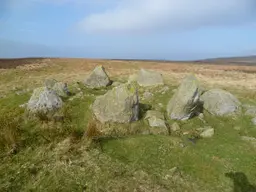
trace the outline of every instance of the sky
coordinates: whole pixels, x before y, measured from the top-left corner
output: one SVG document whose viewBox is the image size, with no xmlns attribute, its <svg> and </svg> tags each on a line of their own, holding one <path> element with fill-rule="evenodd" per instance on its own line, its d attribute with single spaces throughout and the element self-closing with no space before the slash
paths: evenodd
<svg viewBox="0 0 256 192">
<path fill-rule="evenodd" d="M 0 57 L 8 58 L 17 57 L 75 57 L 121 59 L 152 59 L 175 60 L 194 60 L 208 58 L 236 56 L 256 55 L 256 0 L 0 0 Z"/>
</svg>

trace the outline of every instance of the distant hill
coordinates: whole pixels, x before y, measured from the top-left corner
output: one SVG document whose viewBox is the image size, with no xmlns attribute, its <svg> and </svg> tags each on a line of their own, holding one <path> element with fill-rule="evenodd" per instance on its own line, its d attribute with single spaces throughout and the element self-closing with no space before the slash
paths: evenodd
<svg viewBox="0 0 256 192">
<path fill-rule="evenodd" d="M 236 57 L 217 58 L 212 58 L 210 59 L 198 60 L 194 62 L 199 63 L 210 63 L 228 65 L 226 64 L 235 65 L 233 64 L 238 65 L 255 65 L 256 67 L 256 55 L 252 56 Z"/>
</svg>

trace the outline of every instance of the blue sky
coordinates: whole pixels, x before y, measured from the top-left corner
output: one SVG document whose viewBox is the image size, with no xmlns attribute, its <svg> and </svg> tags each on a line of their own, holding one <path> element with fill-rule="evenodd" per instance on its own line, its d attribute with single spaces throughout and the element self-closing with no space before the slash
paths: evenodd
<svg viewBox="0 0 256 192">
<path fill-rule="evenodd" d="M 113 58 L 152 59 L 190 60 L 213 57 L 256 55 L 256 0 L 133 0 L 0 0 L 0 57 L 34 57 L 39 56 L 62 57 Z"/>
</svg>

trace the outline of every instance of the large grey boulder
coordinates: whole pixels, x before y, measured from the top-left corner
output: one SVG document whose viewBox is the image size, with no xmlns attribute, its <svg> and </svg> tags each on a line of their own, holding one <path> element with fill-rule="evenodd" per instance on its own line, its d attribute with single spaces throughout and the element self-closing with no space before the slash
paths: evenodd
<svg viewBox="0 0 256 192">
<path fill-rule="evenodd" d="M 92 106 L 92 110 L 97 119 L 102 123 L 108 122 L 127 123 L 138 120 L 139 108 L 139 101 L 138 92 L 136 86 L 133 84 L 122 84 L 121 86 L 115 87 L 104 95 L 100 96 L 98 96 Z"/>
<path fill-rule="evenodd" d="M 111 82 L 103 66 L 97 66 L 89 75 L 85 80 L 84 82 L 85 86 L 89 87 L 90 88 L 99 88 L 109 86 Z"/>
<path fill-rule="evenodd" d="M 239 111 L 241 103 L 238 100 L 235 96 L 228 92 L 220 89 L 213 89 L 204 93 L 200 98 L 203 103 L 204 110 L 208 111 L 210 114 L 218 116 L 222 116 L 234 114 Z"/>
<path fill-rule="evenodd" d="M 160 73 L 156 72 L 143 69 L 141 69 L 138 74 L 137 79 L 137 83 L 141 86 L 152 86 L 163 85 L 164 83 L 162 75 Z"/>
<path fill-rule="evenodd" d="M 59 109 L 62 107 L 63 103 L 61 99 L 56 93 L 54 90 L 49 89 L 45 87 L 41 87 L 34 90 L 32 95 L 29 101 L 28 102 L 27 107 L 28 111 L 29 111 L 36 114 L 37 113 L 41 113 L 46 114 L 57 111 Z"/>
<path fill-rule="evenodd" d="M 190 75 L 183 79 L 183 80 L 181 84 L 178 89 L 170 100 L 167 106 L 167 111 L 169 118 L 176 120 L 186 120 L 190 118 L 194 115 L 197 114 L 200 106 L 199 98 L 200 94 L 200 90 L 199 83 L 195 76 L 194 75 Z"/>
</svg>

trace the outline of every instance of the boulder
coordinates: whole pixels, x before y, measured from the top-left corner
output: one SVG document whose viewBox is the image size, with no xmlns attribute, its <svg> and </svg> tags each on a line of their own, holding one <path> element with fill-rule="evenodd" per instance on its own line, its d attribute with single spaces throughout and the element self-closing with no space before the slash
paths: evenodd
<svg viewBox="0 0 256 192">
<path fill-rule="evenodd" d="M 200 105 L 199 98 L 200 92 L 199 83 L 195 76 L 194 75 L 190 75 L 183 79 L 183 80 L 181 84 L 178 89 L 170 100 L 167 106 L 167 111 L 169 118 L 176 120 L 186 120 L 197 114 L 200 109 Z"/>
<path fill-rule="evenodd" d="M 105 87 L 111 84 L 111 82 L 103 66 L 97 66 L 89 75 L 85 80 L 84 82 L 85 86 L 89 87 L 90 88 L 98 88 Z"/>
<path fill-rule="evenodd" d="M 104 95 L 100 96 L 98 96 L 92 106 L 92 110 L 97 119 L 102 123 L 108 122 L 127 123 L 138 120 L 139 110 L 139 101 L 138 92 L 136 87 L 135 84 L 122 84 L 121 86 L 115 87 Z"/>
<path fill-rule="evenodd" d="M 219 89 L 213 89 L 206 92 L 201 96 L 201 100 L 203 103 L 203 108 L 211 114 L 213 115 L 220 116 L 230 115 L 235 113 L 239 111 L 241 103 L 239 102 L 237 98 L 230 93 L 226 91 Z"/>
<path fill-rule="evenodd" d="M 165 119 L 164 121 L 164 116 L 161 112 L 157 111 L 156 111 L 151 110 L 147 111 L 145 118 L 145 120 L 148 120 L 149 126 L 152 127 L 159 127 L 166 128 Z"/>
<path fill-rule="evenodd" d="M 41 87 L 34 90 L 32 95 L 29 101 L 28 102 L 27 107 L 28 111 L 32 112 L 33 113 L 41 113 L 46 114 L 57 111 L 59 109 L 62 107 L 63 103 L 61 99 L 56 93 L 56 92 L 52 90 L 45 87 Z"/>
<path fill-rule="evenodd" d="M 71 95 L 71 94 L 68 89 L 67 83 L 59 82 L 57 80 L 53 79 L 46 79 L 44 83 L 46 88 L 54 90 L 56 93 L 58 95 L 62 97 L 66 97 Z"/>
<path fill-rule="evenodd" d="M 153 86 L 162 85 L 164 84 L 162 75 L 160 73 L 152 71 L 144 70 L 146 69 L 141 69 L 138 74 L 137 81 L 137 83 L 141 86 Z"/>
<path fill-rule="evenodd" d="M 52 87 L 52 91 L 53 89 L 56 93 L 58 95 L 62 97 L 66 97 L 71 95 L 71 94 L 68 89 L 67 84 L 62 82 L 58 82 Z"/>
</svg>

